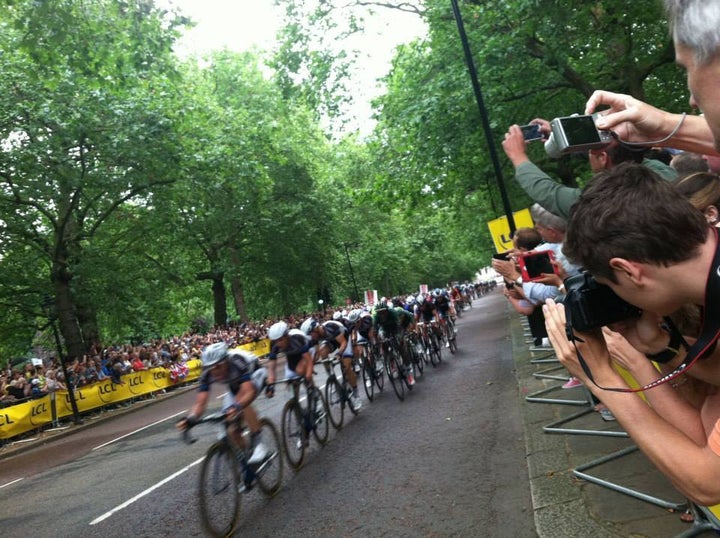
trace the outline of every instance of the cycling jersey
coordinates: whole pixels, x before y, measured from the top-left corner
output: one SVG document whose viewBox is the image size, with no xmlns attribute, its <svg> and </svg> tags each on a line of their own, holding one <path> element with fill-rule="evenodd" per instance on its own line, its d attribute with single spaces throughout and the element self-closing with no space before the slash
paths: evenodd
<svg viewBox="0 0 720 538">
<path fill-rule="evenodd" d="M 401 307 L 396 307 L 395 310 L 397 314 L 400 328 L 406 330 L 409 325 L 411 325 L 414 320 L 414 316 L 409 312 Z"/>
<path fill-rule="evenodd" d="M 381 328 L 386 335 L 393 335 L 397 333 L 400 327 L 400 323 L 397 312 L 391 308 L 380 308 L 375 311 L 373 318 L 375 325 Z"/>
<path fill-rule="evenodd" d="M 373 320 L 372 316 L 368 313 L 364 313 L 356 322 L 355 329 L 359 335 L 366 339 L 369 339 L 369 332 L 372 328 L 373 324 Z"/>
<path fill-rule="evenodd" d="M 449 301 L 447 297 L 443 295 L 439 295 L 439 296 L 435 298 L 435 305 L 441 315 L 446 315 L 450 309 L 450 305 Z"/>
<path fill-rule="evenodd" d="M 325 333 L 321 343 L 329 346 L 332 352 L 340 347 L 340 343 L 337 338 L 342 335 L 347 339 L 348 337 L 348 330 L 343 324 L 337 321 L 332 320 L 322 323 Z"/>
<path fill-rule="evenodd" d="M 434 317 L 435 306 L 430 300 L 426 300 L 422 304 L 417 305 L 417 313 L 418 321 L 421 316 L 425 323 L 429 323 Z"/>
<path fill-rule="evenodd" d="M 229 392 L 233 395 L 237 394 L 242 383 L 251 380 L 251 375 L 258 367 L 257 357 L 253 354 L 248 352 L 237 350 L 229 350 L 227 359 L 229 362 L 229 373 L 226 380 L 221 382 L 228 384 Z M 210 385 L 216 381 L 213 377 L 210 368 L 203 371 L 199 379 L 198 392 L 206 392 L 210 390 Z"/>
<path fill-rule="evenodd" d="M 280 349 L 277 344 L 273 346 L 268 357 L 269 360 L 276 360 L 279 354 L 284 353 L 286 358 L 286 363 L 289 369 L 295 372 L 295 369 L 305 353 L 309 351 L 312 346 L 310 338 L 300 331 L 296 329 L 290 329 L 288 336 L 288 347 L 285 349 Z"/>
</svg>

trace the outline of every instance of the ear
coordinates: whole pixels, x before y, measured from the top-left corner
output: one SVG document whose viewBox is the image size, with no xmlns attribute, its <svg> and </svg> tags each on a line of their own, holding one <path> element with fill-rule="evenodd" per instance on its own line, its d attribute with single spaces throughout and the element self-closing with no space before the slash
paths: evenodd
<svg viewBox="0 0 720 538">
<path fill-rule="evenodd" d="M 720 213 L 717 207 L 713 205 L 708 205 L 703 212 L 708 222 L 713 225 L 717 224 L 720 219 Z"/>
<path fill-rule="evenodd" d="M 617 275 L 621 279 L 626 279 L 636 285 L 641 285 L 644 276 L 645 276 L 642 264 L 621 258 L 611 258 L 609 264 L 611 268 Z"/>
</svg>

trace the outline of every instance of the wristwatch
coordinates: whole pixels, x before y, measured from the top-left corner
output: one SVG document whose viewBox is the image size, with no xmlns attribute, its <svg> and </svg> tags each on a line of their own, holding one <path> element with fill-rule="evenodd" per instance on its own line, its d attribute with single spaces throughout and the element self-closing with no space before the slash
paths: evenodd
<svg viewBox="0 0 720 538">
<path fill-rule="evenodd" d="M 523 282 L 522 278 L 520 275 L 515 281 L 516 284 L 520 286 L 522 286 Z"/>
</svg>

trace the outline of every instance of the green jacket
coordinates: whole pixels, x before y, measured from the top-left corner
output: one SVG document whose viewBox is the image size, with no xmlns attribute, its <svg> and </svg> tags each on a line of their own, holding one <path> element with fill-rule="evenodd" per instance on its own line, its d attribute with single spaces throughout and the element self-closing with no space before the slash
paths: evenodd
<svg viewBox="0 0 720 538">
<path fill-rule="evenodd" d="M 548 211 L 563 218 L 568 219 L 571 206 L 578 200 L 581 192 L 580 188 L 567 187 L 555 181 L 529 160 L 520 164 L 516 169 L 515 177 L 519 184 L 533 200 Z M 671 181 L 677 178 L 677 172 L 672 168 L 657 160 L 644 159 L 643 164 L 664 179 Z"/>
</svg>

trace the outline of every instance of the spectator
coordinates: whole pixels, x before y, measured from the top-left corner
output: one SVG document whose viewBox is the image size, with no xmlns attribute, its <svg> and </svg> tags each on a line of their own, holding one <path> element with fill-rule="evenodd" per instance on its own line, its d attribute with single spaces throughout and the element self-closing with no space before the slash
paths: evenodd
<svg viewBox="0 0 720 538">
<path fill-rule="evenodd" d="M 692 174 L 699 172 L 709 172 L 709 165 L 704 155 L 691 152 L 682 152 L 675 155 L 672 159 L 670 164 L 677 172 L 679 179 Z"/>
<path fill-rule="evenodd" d="M 706 172 L 704 173 L 695 173 L 679 179 L 674 185 L 677 191 L 690 201 L 693 206 L 702 211 L 709 224 L 717 227 L 720 223 L 720 178 L 715 174 Z"/>
<path fill-rule="evenodd" d="M 567 219 L 572 206 L 577 200 L 581 192 L 579 188 L 567 187 L 556 182 L 530 161 L 526 151 L 526 144 L 520 126 L 514 125 L 509 128 L 502 145 L 503 149 L 515 168 L 515 177 L 519 184 L 534 201 L 553 214 L 563 218 Z M 608 169 L 622 162 L 641 162 L 646 166 L 669 180 L 675 179 L 677 175 L 675 170 L 657 160 L 644 159 L 645 148 L 630 149 L 615 142 L 606 148 L 589 150 L 588 157 L 591 170 L 597 172 Z M 549 136 L 550 130 L 549 121 L 536 119 L 545 134 Z"/>
<path fill-rule="evenodd" d="M 713 310 L 720 299 L 707 279 L 720 279 L 713 268 L 718 244 L 717 237 L 699 211 L 677 193 L 672 186 L 640 165 L 621 165 L 594 177 L 571 213 L 564 251 L 570 260 L 579 263 L 593 274 L 598 282 L 607 285 L 625 300 L 643 309 L 641 319 L 623 322 L 623 334 L 634 348 L 651 358 L 677 364 L 684 360 L 687 352 L 679 338 L 664 331 L 659 324 L 659 316 L 669 315 L 685 304 L 699 304 L 706 308 L 704 333 L 720 319 Z M 550 302 L 544 307 L 549 335 L 560 361 L 602 400 L 622 424 L 633 440 L 685 495 L 704 506 L 720 502 L 720 422 L 716 423 L 720 409 L 710 401 L 702 413 L 677 406 L 663 398 L 652 408 L 628 390 L 627 382 L 613 369 L 605 340 L 597 334 L 583 333 L 582 340 L 568 341 L 563 307 Z M 689 373 L 716 385 L 720 384 L 720 374 L 716 366 L 720 350 L 712 345 L 711 358 L 696 363 Z M 581 352 L 594 380 L 580 366 L 576 350 Z M 637 381 L 647 385 L 649 369 Z M 603 388 L 615 388 L 621 391 L 610 391 Z"/>
</svg>

